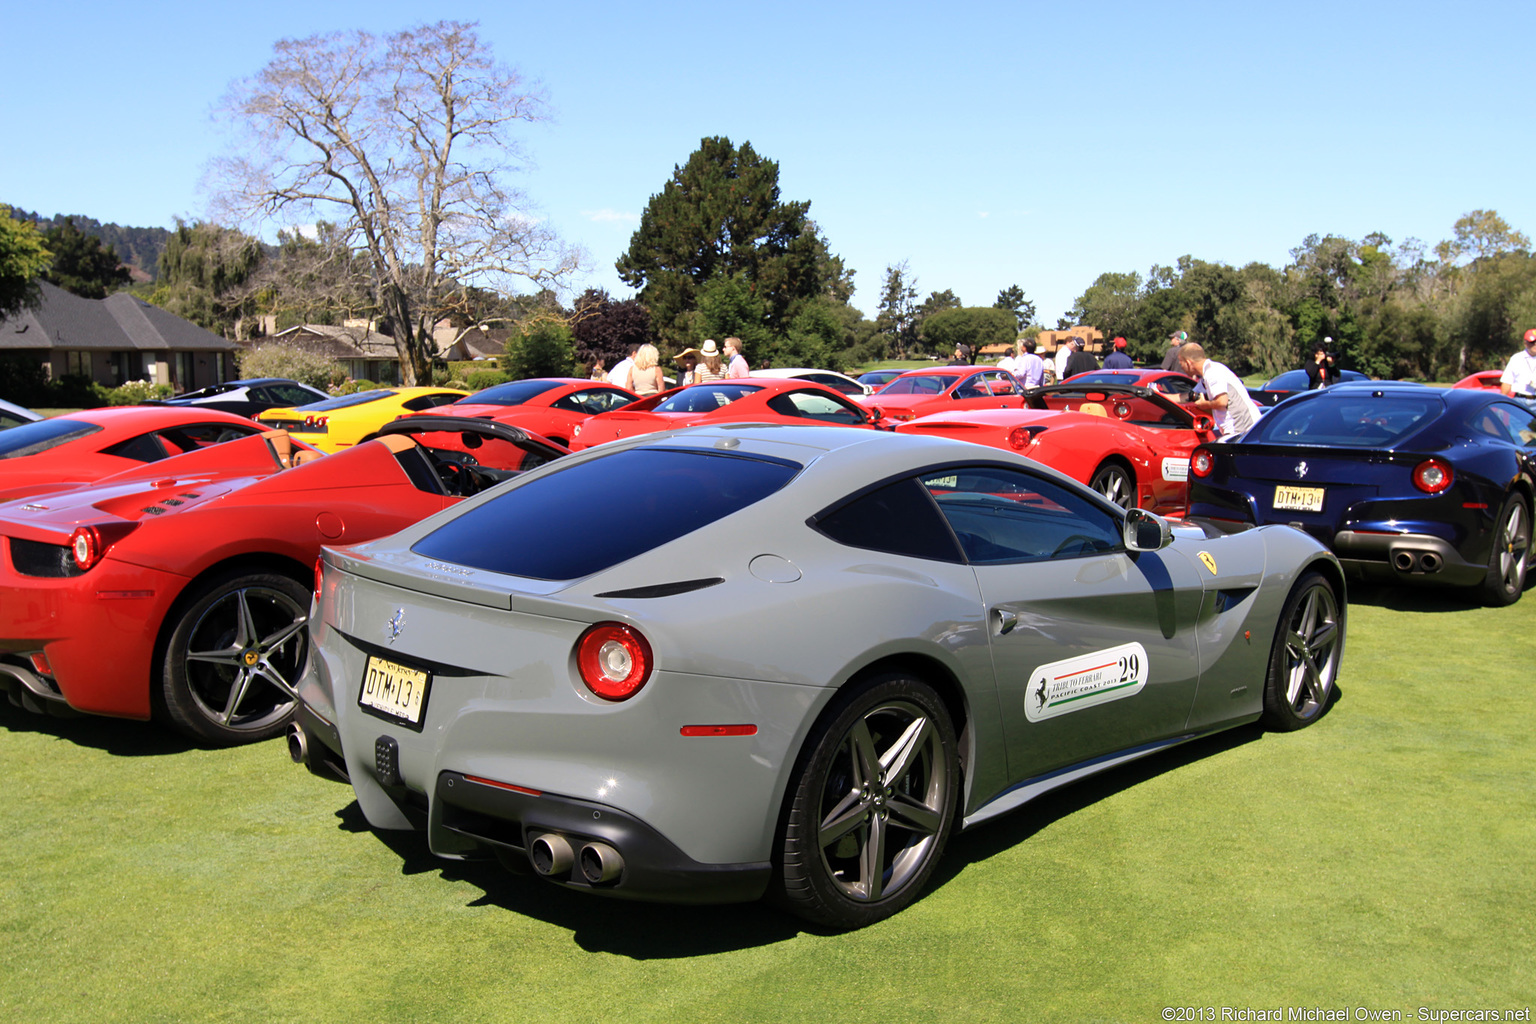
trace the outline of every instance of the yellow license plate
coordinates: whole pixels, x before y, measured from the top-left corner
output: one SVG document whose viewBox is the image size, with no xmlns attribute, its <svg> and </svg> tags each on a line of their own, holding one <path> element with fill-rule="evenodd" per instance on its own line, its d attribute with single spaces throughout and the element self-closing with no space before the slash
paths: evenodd
<svg viewBox="0 0 1536 1024">
<path fill-rule="evenodd" d="M 1280 510 L 1321 512 L 1323 507 L 1324 487 L 1300 487 L 1288 485 L 1276 485 L 1272 508 Z"/>
<path fill-rule="evenodd" d="M 419 728 L 430 683 L 430 673 L 375 656 L 369 656 L 358 703 L 366 710 Z"/>
</svg>

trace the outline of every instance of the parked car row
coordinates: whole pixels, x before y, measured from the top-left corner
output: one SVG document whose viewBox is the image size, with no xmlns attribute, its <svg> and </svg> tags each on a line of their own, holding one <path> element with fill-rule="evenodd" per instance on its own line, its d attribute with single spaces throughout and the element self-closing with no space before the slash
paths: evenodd
<svg viewBox="0 0 1536 1024">
<path fill-rule="evenodd" d="M 77 414 L 0 431 L 0 624 L 0 687 L 29 710 L 156 718 L 210 745 L 256 741 L 287 729 L 289 754 L 317 774 L 348 783 L 372 826 L 420 829 L 440 856 L 493 858 L 571 889 L 629 898 L 708 903 L 769 897 L 822 927 L 861 927 L 901 910 L 926 886 L 949 837 L 1066 783 L 1193 738 L 1257 720 L 1279 732 L 1311 725 L 1331 706 L 1344 646 L 1350 576 L 1470 585 L 1496 605 L 1517 601 L 1525 584 L 1536 461 L 1536 420 L 1525 406 L 1484 390 L 1350 383 L 1284 400 L 1241 440 L 1218 442 L 1210 418 L 1182 404 L 1196 382 L 1164 371 L 1110 371 L 1031 390 L 995 367 L 934 367 L 902 374 L 871 395 L 845 393 L 801 376 L 751 377 L 682 387 L 644 398 L 598 380 L 522 380 L 477 393 L 389 388 L 256 415 L 165 405 Z"/>
</svg>

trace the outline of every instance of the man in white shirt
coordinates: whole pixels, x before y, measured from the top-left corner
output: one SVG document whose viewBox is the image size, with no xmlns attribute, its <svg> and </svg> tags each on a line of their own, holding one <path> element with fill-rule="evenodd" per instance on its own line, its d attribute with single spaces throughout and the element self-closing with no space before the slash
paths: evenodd
<svg viewBox="0 0 1536 1024">
<path fill-rule="evenodd" d="M 1017 369 L 1015 375 L 1026 388 L 1040 387 L 1044 382 L 1044 361 L 1036 352 L 1037 344 L 1034 340 L 1026 340 L 1023 344 L 1024 354 L 1016 360 Z"/>
<path fill-rule="evenodd" d="M 634 357 L 640 346 L 639 344 L 631 344 L 628 348 L 628 355 L 617 363 L 607 374 L 607 383 L 616 385 L 620 387 L 627 387 L 627 380 L 629 371 L 634 364 Z"/>
<path fill-rule="evenodd" d="M 1073 350 L 1071 342 L 1073 339 L 1069 338 L 1060 342 L 1054 356 L 1054 364 L 1055 378 L 1058 383 L 1066 378 L 1066 364 Z"/>
<path fill-rule="evenodd" d="M 1524 348 L 1511 357 L 1500 379 L 1500 391 L 1507 396 L 1529 398 L 1536 397 L 1536 328 L 1525 332 L 1523 340 Z"/>
<path fill-rule="evenodd" d="M 1211 412 L 1217 433 L 1224 439 L 1247 431 L 1257 422 L 1260 412 L 1241 380 L 1225 365 L 1208 358 L 1202 346 L 1194 342 L 1187 342 L 1180 347 L 1180 364 L 1184 372 L 1201 380 L 1207 397 L 1192 400 L 1187 403 L 1191 409 Z"/>
</svg>

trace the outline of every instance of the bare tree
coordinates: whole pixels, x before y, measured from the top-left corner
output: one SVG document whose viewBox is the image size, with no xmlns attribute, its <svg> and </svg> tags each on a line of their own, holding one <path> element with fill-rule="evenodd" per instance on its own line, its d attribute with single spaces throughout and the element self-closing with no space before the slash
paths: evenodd
<svg viewBox="0 0 1536 1024">
<path fill-rule="evenodd" d="M 381 37 L 362 32 L 335 33 L 276 43 L 273 60 L 253 77 L 234 83 L 222 106 L 242 154 L 214 162 L 220 197 L 237 214 L 290 227 L 327 219 L 337 223 L 347 243 L 363 256 L 373 300 L 395 339 L 406 384 L 429 379 L 433 325 L 446 311 L 463 308 L 466 287 L 511 291 L 518 278 L 541 288 L 561 286 L 580 266 L 581 256 L 526 213 L 526 198 L 505 182 L 520 151 L 512 133 L 517 124 L 546 118 L 545 98 L 513 69 L 495 61 L 471 24 L 444 21 Z"/>
</svg>

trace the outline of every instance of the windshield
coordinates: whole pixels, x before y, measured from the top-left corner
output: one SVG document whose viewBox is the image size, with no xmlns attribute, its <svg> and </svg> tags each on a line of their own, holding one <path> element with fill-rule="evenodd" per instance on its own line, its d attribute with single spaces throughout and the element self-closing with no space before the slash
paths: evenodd
<svg viewBox="0 0 1536 1024">
<path fill-rule="evenodd" d="M 58 418 L 28 423 L 9 428 L 0 433 L 0 458 L 15 458 L 35 454 L 102 430 L 102 426 L 77 420 Z"/>
<path fill-rule="evenodd" d="M 492 404 L 508 406 L 520 405 L 539 395 L 559 386 L 561 382 L 545 379 L 527 379 L 494 386 L 460 399 L 456 404 Z"/>
<path fill-rule="evenodd" d="M 1338 389 L 1308 400 L 1298 399 L 1277 406 L 1246 434 L 1245 441 L 1256 443 L 1321 445 L 1364 448 L 1385 448 L 1393 446 L 1435 420 L 1444 410 L 1443 400 L 1433 395 L 1418 396 L 1378 395 L 1365 390 Z"/>
<path fill-rule="evenodd" d="M 760 390 L 762 386 L 720 382 L 694 385 L 680 390 L 655 406 L 653 411 L 659 413 L 698 413 L 709 412 L 726 406 Z"/>
<path fill-rule="evenodd" d="M 709 525 L 776 492 L 792 479 L 801 466 L 784 460 L 707 451 L 643 448 L 622 451 L 532 480 L 454 518 L 418 542 L 411 550 L 425 557 L 500 573 L 545 580 L 569 580 L 598 572 Z M 615 526 L 615 497 L 622 501 L 622 518 Z"/>
<path fill-rule="evenodd" d="M 355 393 L 312 403 L 298 408 L 306 412 L 323 412 L 365 404 L 389 397 L 395 393 L 387 389 L 380 389 Z"/>
<path fill-rule="evenodd" d="M 941 394 L 953 381 L 954 377 L 937 375 L 912 375 L 893 378 L 879 393 L 885 395 L 908 394 Z"/>
</svg>

